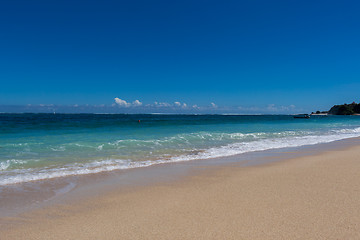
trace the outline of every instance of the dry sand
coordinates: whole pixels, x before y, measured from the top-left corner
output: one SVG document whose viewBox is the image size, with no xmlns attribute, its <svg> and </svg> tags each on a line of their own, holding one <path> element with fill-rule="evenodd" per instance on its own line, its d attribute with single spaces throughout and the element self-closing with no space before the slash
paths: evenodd
<svg viewBox="0 0 360 240">
<path fill-rule="evenodd" d="M 344 150 L 330 151 L 312 156 L 303 157 L 265 165 L 245 168 L 236 166 L 219 168 L 172 183 L 167 183 L 116 192 L 69 205 L 55 206 L 32 213 L 28 216 L 10 219 L 2 219 L 7 223 L 0 233 L 0 239 L 151 239 L 360 239 L 360 147 L 356 146 Z"/>
</svg>

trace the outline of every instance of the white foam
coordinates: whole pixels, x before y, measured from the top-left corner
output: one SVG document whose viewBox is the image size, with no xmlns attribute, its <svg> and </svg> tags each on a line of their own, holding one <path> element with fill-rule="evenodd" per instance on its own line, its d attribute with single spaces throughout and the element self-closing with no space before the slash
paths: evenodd
<svg viewBox="0 0 360 240">
<path fill-rule="evenodd" d="M 14 159 L 10 159 L 2 162 L 0 162 L 0 171 L 8 169 L 11 165 L 16 164 L 22 164 L 26 163 L 26 161 Z"/>
<path fill-rule="evenodd" d="M 58 151 L 62 152 L 66 150 L 65 146 L 57 146 L 59 147 L 54 147 L 50 149 L 53 151 Z"/>
<path fill-rule="evenodd" d="M 6 170 L 10 165 L 11 164 L 7 161 L 3 162 L 0 162 L 0 170 Z"/>
<path fill-rule="evenodd" d="M 135 161 L 123 159 L 112 159 L 100 160 L 82 164 L 80 163 L 71 164 L 56 168 L 28 169 L 17 169 L 6 171 L 14 159 L 0 163 L 0 170 L 3 170 L 0 179 L 0 186 L 5 185 L 32 181 L 49 179 L 74 175 L 80 175 L 126 169 L 145 167 L 152 165 L 173 162 L 187 161 L 214 158 L 229 156 L 250 152 L 291 147 L 297 147 L 316 144 L 333 142 L 338 140 L 360 136 L 360 128 L 346 129 L 333 130 L 326 134 L 320 135 L 313 135 L 299 136 L 296 132 L 278 133 L 279 137 L 269 138 L 258 137 L 260 133 L 254 133 L 254 136 L 258 136 L 253 141 L 232 143 L 224 146 L 210 148 L 196 154 L 183 155 L 169 158 L 141 161 Z M 242 135 L 237 133 L 232 136 L 238 137 Z M 201 136 L 205 137 L 203 133 Z"/>
</svg>

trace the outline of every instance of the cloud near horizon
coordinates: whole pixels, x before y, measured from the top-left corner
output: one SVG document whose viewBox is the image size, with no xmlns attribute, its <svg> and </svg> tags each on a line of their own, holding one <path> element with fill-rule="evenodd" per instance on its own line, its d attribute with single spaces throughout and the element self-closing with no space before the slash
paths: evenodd
<svg viewBox="0 0 360 240">
<path fill-rule="evenodd" d="M 131 103 L 116 97 L 117 98 L 114 98 L 116 104 L 122 107 L 129 107 L 133 106 L 135 107 L 142 106 L 142 102 L 141 102 L 138 100 L 136 100 Z"/>
<path fill-rule="evenodd" d="M 129 108 L 132 107 L 138 107 L 142 106 L 145 108 L 171 108 L 176 109 L 180 108 L 183 109 L 187 109 L 188 107 L 188 105 L 184 102 L 175 101 L 172 105 L 172 103 L 164 102 L 158 102 L 156 101 L 152 104 L 148 104 L 144 105 L 143 103 L 138 100 L 133 101 L 132 103 L 120 98 L 116 97 L 115 99 L 114 97 L 115 104 L 114 102 L 113 106 L 119 105 L 117 106 Z M 196 105 L 194 105 L 193 108 L 195 109 L 199 109 L 201 108 Z"/>
<path fill-rule="evenodd" d="M 136 100 L 131 104 L 134 106 L 142 106 L 142 102 L 138 101 L 140 100 Z"/>
<path fill-rule="evenodd" d="M 291 111 L 295 109 L 296 107 L 295 105 L 283 106 L 277 106 L 274 104 L 269 104 L 266 109 L 271 112 L 278 112 Z"/>
<path fill-rule="evenodd" d="M 132 108 L 140 110 L 148 111 L 152 110 L 159 109 L 159 111 L 167 111 L 172 112 L 177 111 L 181 111 L 212 112 L 241 112 L 247 114 L 255 114 L 259 113 L 270 114 L 295 113 L 301 110 L 294 105 L 290 105 L 286 106 L 281 105 L 269 104 L 266 106 L 261 107 L 257 106 L 253 107 L 235 106 L 232 107 L 228 106 L 219 106 L 213 102 L 206 106 L 198 106 L 197 104 L 193 104 L 189 106 L 184 102 L 176 101 L 172 103 L 164 102 L 156 102 L 148 104 L 143 104 L 140 100 L 136 100 L 132 102 L 129 102 L 123 99 L 116 97 L 114 99 L 115 103 L 111 106 L 118 106 L 124 108 L 132 109 Z"/>
<path fill-rule="evenodd" d="M 165 102 L 156 102 L 149 104 L 144 104 L 138 100 L 131 102 L 118 98 L 114 98 L 115 102 L 111 105 L 107 104 L 101 104 L 97 105 L 85 104 L 60 105 L 48 104 L 31 104 L 14 106 L 10 105 L 0 105 L 0 112 L 10 113 L 13 112 L 31 112 L 35 113 L 39 112 L 58 113 L 191 113 L 198 114 L 196 113 L 207 114 L 294 114 L 307 112 L 305 109 L 297 107 L 294 105 L 281 105 L 269 104 L 265 106 L 220 106 L 208 104 L 208 105 L 199 106 L 196 104 L 188 105 L 184 103 L 175 104 L 175 102 L 172 104 Z"/>
</svg>

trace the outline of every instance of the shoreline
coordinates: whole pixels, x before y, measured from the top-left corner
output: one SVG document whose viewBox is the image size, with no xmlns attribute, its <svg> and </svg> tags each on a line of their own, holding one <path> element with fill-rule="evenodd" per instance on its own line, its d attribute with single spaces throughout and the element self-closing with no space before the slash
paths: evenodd
<svg viewBox="0 0 360 240">
<path fill-rule="evenodd" d="M 237 239 L 241 238 L 260 239 L 288 239 L 307 238 L 334 239 L 339 238 L 354 239 L 360 237 L 357 231 L 360 220 L 360 210 L 358 206 L 360 178 L 357 173 L 360 169 L 360 152 L 359 139 L 348 139 L 352 146 L 347 146 L 338 142 L 333 144 L 338 148 L 331 147 L 323 152 L 272 162 L 265 164 L 245 166 L 234 163 L 222 166 L 217 165 L 204 167 L 182 177 L 146 185 L 111 190 L 106 193 L 57 205 L 51 205 L 17 217 L 0 219 L 2 239 L 20 239 L 25 237 L 29 239 L 62 239 L 66 238 L 87 239 L 112 239 L 116 238 L 129 239 L 185 239 L 194 238 L 213 239 L 218 238 Z M 84 227 L 83 231 L 79 232 L 79 226 Z"/>
<path fill-rule="evenodd" d="M 146 167 L 108 171 L 104 172 L 70 176 L 15 184 L 0 188 L 0 218 L 11 217 L 16 217 L 40 209 L 58 204 L 70 204 L 75 201 L 79 201 L 121 189 L 129 189 L 171 182 L 175 182 L 190 176 L 201 174 L 208 169 L 213 169 L 235 165 L 242 167 L 271 164 L 269 163 L 288 160 L 293 158 L 317 154 L 327 150 L 344 148 L 355 145 L 360 141 L 360 138 L 347 138 L 330 142 L 293 147 L 276 148 L 260 151 L 255 151 L 234 155 L 197 160 L 164 163 L 151 165 Z"/>
</svg>

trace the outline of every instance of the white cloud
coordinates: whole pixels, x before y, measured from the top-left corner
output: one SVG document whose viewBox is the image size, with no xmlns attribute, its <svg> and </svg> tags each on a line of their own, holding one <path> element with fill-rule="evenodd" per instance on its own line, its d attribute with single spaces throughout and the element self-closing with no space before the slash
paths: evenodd
<svg viewBox="0 0 360 240">
<path fill-rule="evenodd" d="M 198 104 L 197 106 L 196 104 L 192 106 L 192 108 L 197 109 L 199 109 Z"/>
<path fill-rule="evenodd" d="M 296 106 L 294 105 L 291 105 L 287 106 L 281 106 L 280 109 L 282 110 L 291 111 L 296 109 Z"/>
<path fill-rule="evenodd" d="M 123 100 L 119 98 L 114 98 L 116 104 L 122 107 L 132 107 L 130 106 L 136 107 L 141 106 L 144 104 L 138 100 L 133 101 L 132 103 L 128 102 L 125 100 Z"/>
<path fill-rule="evenodd" d="M 142 104 L 143 103 L 138 100 L 136 100 L 131 104 L 134 106 L 141 106 Z"/>
<path fill-rule="evenodd" d="M 52 107 L 55 105 L 53 104 L 39 104 L 40 107 Z"/>
<path fill-rule="evenodd" d="M 130 107 L 131 105 L 131 103 L 129 103 L 124 100 L 118 98 L 114 98 L 114 99 L 116 103 L 117 104 L 122 107 Z"/>
<path fill-rule="evenodd" d="M 162 107 L 169 107 L 172 105 L 166 102 L 161 102 L 158 104 Z"/>
<path fill-rule="evenodd" d="M 169 107 L 172 105 L 166 102 L 154 102 L 154 106 L 157 107 Z"/>
<path fill-rule="evenodd" d="M 217 108 L 218 106 L 214 103 L 212 101 L 211 105 L 213 108 Z"/>
<path fill-rule="evenodd" d="M 176 107 L 187 108 L 187 104 L 185 103 L 178 102 L 174 102 L 174 107 Z"/>
<path fill-rule="evenodd" d="M 275 111 L 278 110 L 276 106 L 274 105 L 276 104 L 270 104 L 267 106 L 267 110 L 271 111 Z"/>
<path fill-rule="evenodd" d="M 283 106 L 277 106 L 274 104 L 269 104 L 266 108 L 267 111 L 274 112 L 292 112 L 296 110 L 296 106 L 295 105 Z"/>
</svg>

